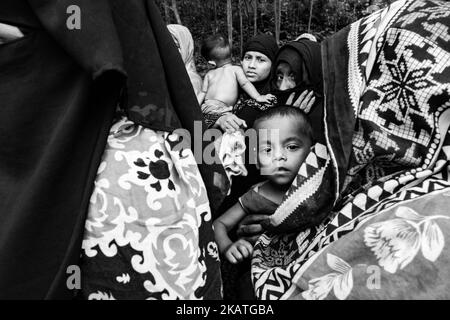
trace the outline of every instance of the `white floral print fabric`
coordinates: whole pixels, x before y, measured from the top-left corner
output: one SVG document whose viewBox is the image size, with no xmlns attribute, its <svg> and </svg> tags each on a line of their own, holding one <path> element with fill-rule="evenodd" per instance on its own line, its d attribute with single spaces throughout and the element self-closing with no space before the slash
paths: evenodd
<svg viewBox="0 0 450 320">
<path fill-rule="evenodd" d="M 217 247 L 213 239 L 210 209 L 205 187 L 191 150 L 187 149 L 174 151 L 178 136 L 164 132 L 158 132 L 138 126 L 123 118 L 112 127 L 104 157 L 99 169 L 85 226 L 85 233 L 82 245 L 83 297 L 89 299 L 185 299 L 220 298 L 221 287 Z"/>
</svg>

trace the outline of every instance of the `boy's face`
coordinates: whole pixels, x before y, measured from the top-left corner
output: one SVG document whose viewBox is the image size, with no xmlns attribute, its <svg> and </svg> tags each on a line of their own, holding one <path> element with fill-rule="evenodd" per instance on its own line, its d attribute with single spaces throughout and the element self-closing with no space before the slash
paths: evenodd
<svg viewBox="0 0 450 320">
<path fill-rule="evenodd" d="M 283 186 L 290 185 L 296 176 L 302 164 L 310 151 L 311 143 L 310 139 L 299 131 L 298 127 L 300 124 L 295 118 L 289 117 L 278 116 L 267 120 L 260 121 L 255 128 L 258 130 L 258 163 L 261 175 L 267 176 L 267 179 L 273 182 L 277 185 Z"/>
</svg>

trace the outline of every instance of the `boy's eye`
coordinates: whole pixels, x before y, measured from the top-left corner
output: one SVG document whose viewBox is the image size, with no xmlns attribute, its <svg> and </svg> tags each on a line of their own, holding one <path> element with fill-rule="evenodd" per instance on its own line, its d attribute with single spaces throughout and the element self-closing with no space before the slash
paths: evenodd
<svg viewBox="0 0 450 320">
<path fill-rule="evenodd" d="M 269 153 L 273 150 L 269 147 L 265 147 L 267 148 L 262 148 L 262 152 L 265 153 Z"/>
<path fill-rule="evenodd" d="M 249 60 L 252 58 L 249 56 L 244 56 L 244 60 Z"/>
<path fill-rule="evenodd" d="M 300 148 L 298 145 L 289 145 L 288 144 L 287 149 L 291 151 L 296 150 Z"/>
</svg>

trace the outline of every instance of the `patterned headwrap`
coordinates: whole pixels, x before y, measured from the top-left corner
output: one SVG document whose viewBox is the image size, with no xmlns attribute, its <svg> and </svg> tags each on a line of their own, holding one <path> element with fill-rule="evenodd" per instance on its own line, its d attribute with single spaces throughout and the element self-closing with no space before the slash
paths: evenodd
<svg viewBox="0 0 450 320">
<path fill-rule="evenodd" d="M 184 26 L 176 24 L 172 24 L 167 26 L 179 50 L 189 76 L 193 86 L 196 95 L 201 91 L 202 81 L 201 77 L 197 72 L 194 59 L 194 41 L 190 32 L 189 29 Z"/>
</svg>

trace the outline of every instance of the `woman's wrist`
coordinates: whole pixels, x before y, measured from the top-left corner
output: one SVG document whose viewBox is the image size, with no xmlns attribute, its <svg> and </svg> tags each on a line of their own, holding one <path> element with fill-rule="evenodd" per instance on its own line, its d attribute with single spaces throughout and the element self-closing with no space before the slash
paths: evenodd
<svg viewBox="0 0 450 320">
<path fill-rule="evenodd" d="M 224 123 L 221 123 L 225 121 L 225 118 L 232 114 L 231 112 L 228 112 L 219 117 L 212 127 L 213 128 L 219 128 L 223 130 L 223 131 L 227 130 L 224 128 Z"/>
</svg>

